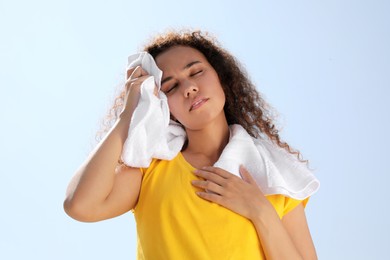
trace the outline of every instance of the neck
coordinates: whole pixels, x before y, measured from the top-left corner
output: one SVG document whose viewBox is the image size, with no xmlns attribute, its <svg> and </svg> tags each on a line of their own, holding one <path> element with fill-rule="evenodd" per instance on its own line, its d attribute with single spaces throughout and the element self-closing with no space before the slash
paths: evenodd
<svg viewBox="0 0 390 260">
<path fill-rule="evenodd" d="M 219 122 L 212 122 L 206 126 L 199 130 L 191 130 L 187 129 L 188 144 L 185 150 L 188 153 L 199 155 L 203 155 L 213 161 L 217 161 L 223 150 L 227 144 L 229 140 L 229 130 L 228 125 L 226 119 Z"/>
</svg>

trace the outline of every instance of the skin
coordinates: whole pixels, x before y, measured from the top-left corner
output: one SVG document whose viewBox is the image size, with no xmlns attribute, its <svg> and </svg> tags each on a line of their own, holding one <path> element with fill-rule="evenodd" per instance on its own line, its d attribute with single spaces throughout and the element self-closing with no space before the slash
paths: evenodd
<svg viewBox="0 0 390 260">
<path fill-rule="evenodd" d="M 201 52 L 189 47 L 175 46 L 156 57 L 156 63 L 163 70 L 162 90 L 167 96 L 172 117 L 184 126 L 188 136 L 188 145 L 182 153 L 186 160 L 197 169 L 194 173 L 203 180 L 192 181 L 192 185 L 211 192 L 196 192 L 200 198 L 219 204 L 251 220 L 255 228 L 267 259 L 317 259 L 302 204 L 295 208 L 281 220 L 250 174 L 244 167 L 240 167 L 241 178 L 219 168 L 211 167 L 217 160 L 228 141 L 229 131 L 224 111 L 225 97 L 217 74 Z M 76 173 L 69 185 L 64 205 L 65 211 L 72 217 L 81 221 L 92 222 L 114 217 L 124 213 L 136 206 L 142 180 L 141 172 L 137 169 L 117 165 L 126 138 L 131 117 L 139 99 L 139 87 L 148 75 L 139 67 L 128 70 L 127 91 L 125 106 L 118 120 L 106 137 L 91 154 Z"/>
<path fill-rule="evenodd" d="M 225 96 L 219 81 L 218 75 L 202 54 L 197 50 L 187 47 L 178 46 L 168 50 L 156 57 L 156 62 L 159 67 L 164 73 L 163 74 L 161 90 L 167 94 L 168 102 L 172 116 L 178 120 L 185 127 L 188 139 L 188 143 L 187 147 L 183 152 L 184 157 L 196 168 L 214 164 L 217 160 L 223 149 L 227 144 L 229 136 L 229 129 L 223 109 L 225 102 Z M 207 101 L 197 108 L 191 111 L 191 105 L 199 99 L 206 99 Z M 189 67 L 185 66 L 195 62 L 199 62 Z"/>
</svg>

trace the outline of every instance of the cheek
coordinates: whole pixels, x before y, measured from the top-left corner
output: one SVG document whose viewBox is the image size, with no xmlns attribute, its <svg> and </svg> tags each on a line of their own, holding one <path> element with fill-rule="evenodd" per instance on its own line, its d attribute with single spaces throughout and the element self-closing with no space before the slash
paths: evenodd
<svg viewBox="0 0 390 260">
<path fill-rule="evenodd" d="M 179 117 L 181 116 L 178 113 L 178 104 L 177 100 L 173 97 L 169 97 L 167 101 L 168 101 L 168 105 L 170 112 L 171 116 L 173 116 L 176 120 L 178 116 Z"/>
<path fill-rule="evenodd" d="M 215 96 L 218 96 L 219 99 L 225 103 L 226 101 L 226 97 L 225 92 L 222 86 L 219 84 L 219 87 L 216 92 L 219 93 Z"/>
</svg>

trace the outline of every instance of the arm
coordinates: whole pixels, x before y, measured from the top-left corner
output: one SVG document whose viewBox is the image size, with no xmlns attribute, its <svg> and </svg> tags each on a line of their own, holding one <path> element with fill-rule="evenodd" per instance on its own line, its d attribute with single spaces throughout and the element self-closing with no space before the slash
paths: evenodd
<svg viewBox="0 0 390 260">
<path fill-rule="evenodd" d="M 289 213 L 281 220 L 272 205 L 263 194 L 250 174 L 242 167 L 240 170 L 243 179 L 221 169 L 213 167 L 209 167 L 196 171 L 195 174 L 206 180 L 202 181 L 198 180 L 192 182 L 196 186 L 213 192 L 197 192 L 200 197 L 223 206 L 251 220 L 256 230 L 264 252 L 268 259 L 316 259 L 315 249 L 308 228 L 302 204 Z"/>
<path fill-rule="evenodd" d="M 294 244 L 305 260 L 306 259 L 317 259 L 316 251 L 309 229 L 302 203 L 282 218 L 282 223 L 284 227 L 287 231 L 291 238 Z"/>
<path fill-rule="evenodd" d="M 142 177 L 140 169 L 118 166 L 118 160 L 120 157 L 124 143 L 127 137 L 131 117 L 138 103 L 139 95 L 139 88 L 143 81 L 147 78 L 146 73 L 139 67 L 128 71 L 128 79 L 126 83 L 127 94 L 124 108 L 119 118 L 105 138 L 99 144 L 77 171 L 75 175 L 72 179 L 68 187 L 64 204 L 64 209 L 69 216 L 78 220 L 88 222 L 92 222 L 114 217 L 124 213 L 135 207 L 139 194 Z"/>
<path fill-rule="evenodd" d="M 80 221 L 92 222 L 114 217 L 126 212 L 135 206 L 138 197 L 142 176 L 140 170 L 123 166 L 117 166 L 120 155 L 125 138 L 125 122 L 119 120 L 114 126 L 107 136 L 91 154 L 78 170 L 68 186 L 66 197 L 64 204 L 64 209 L 68 215 Z"/>
<path fill-rule="evenodd" d="M 280 220 L 275 211 L 274 210 L 275 215 L 271 212 L 262 216 L 258 216 L 252 220 L 257 232 L 265 253 L 268 259 L 317 259 L 316 253 L 306 220 L 303 205 L 301 204 L 290 212 Z"/>
</svg>

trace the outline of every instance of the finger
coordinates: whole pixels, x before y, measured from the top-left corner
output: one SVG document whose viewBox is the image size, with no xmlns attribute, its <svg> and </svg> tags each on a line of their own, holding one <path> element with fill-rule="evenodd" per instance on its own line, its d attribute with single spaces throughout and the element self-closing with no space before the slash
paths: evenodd
<svg viewBox="0 0 390 260">
<path fill-rule="evenodd" d="M 204 189 L 205 191 L 210 192 L 211 192 L 222 195 L 223 191 L 223 188 L 219 185 L 211 181 L 194 180 L 191 182 L 193 186 Z"/>
<path fill-rule="evenodd" d="M 129 79 L 135 71 L 139 69 L 140 67 L 141 66 L 137 66 L 129 68 L 127 70 L 127 78 L 125 79 Z"/>
<path fill-rule="evenodd" d="M 144 75 L 148 75 L 148 73 L 140 66 L 135 66 L 137 67 L 129 68 L 127 71 L 127 79 L 131 78 L 133 79 L 138 78 Z"/>
<path fill-rule="evenodd" d="M 158 97 L 158 93 L 159 93 L 157 86 L 155 86 L 153 94 L 157 97 Z"/>
<path fill-rule="evenodd" d="M 125 85 L 127 90 L 133 89 L 134 87 L 137 88 L 135 87 L 140 87 L 143 81 L 147 79 L 147 78 L 151 76 L 148 75 L 143 75 L 145 76 L 142 76 L 138 78 L 134 78 L 130 77 L 126 82 Z"/>
<path fill-rule="evenodd" d="M 126 72 L 127 73 L 126 78 L 126 80 L 130 78 L 131 75 L 135 69 L 135 67 L 131 67 L 133 68 L 128 68 Z"/>
<path fill-rule="evenodd" d="M 202 198 L 211 202 L 213 202 L 221 205 L 222 197 L 220 195 L 213 193 L 204 192 L 198 191 L 200 192 L 196 192 L 197 195 Z"/>
<path fill-rule="evenodd" d="M 256 183 L 255 179 L 252 176 L 246 168 L 242 165 L 240 165 L 239 171 L 241 176 L 243 180 L 249 183 Z"/>
<path fill-rule="evenodd" d="M 133 72 L 130 77 L 132 79 L 140 78 L 142 75 L 142 68 L 139 66 L 137 66 Z"/>
<path fill-rule="evenodd" d="M 216 174 L 226 179 L 232 176 L 234 176 L 234 175 L 218 167 L 215 167 L 209 166 L 207 167 L 203 167 L 202 170 L 215 173 Z"/>
<path fill-rule="evenodd" d="M 206 180 L 209 180 L 217 184 L 222 186 L 225 184 L 226 180 L 226 179 L 213 172 L 202 170 L 195 170 L 194 173 L 197 176 L 202 178 Z"/>
</svg>

